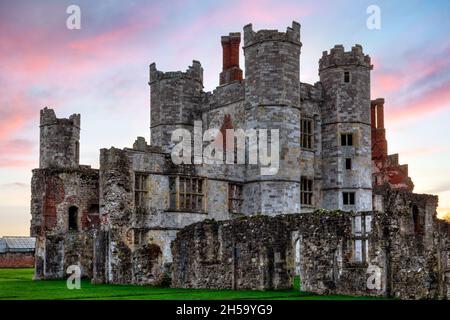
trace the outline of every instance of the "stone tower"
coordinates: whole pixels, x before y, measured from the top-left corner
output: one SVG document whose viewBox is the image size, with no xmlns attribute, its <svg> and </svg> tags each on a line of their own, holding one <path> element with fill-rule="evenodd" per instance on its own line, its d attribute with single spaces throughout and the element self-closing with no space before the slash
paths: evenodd
<svg viewBox="0 0 450 320">
<path fill-rule="evenodd" d="M 371 155 L 371 127 L 370 72 L 372 68 L 370 57 L 364 54 L 361 45 L 355 45 L 350 52 L 345 52 L 343 45 L 336 45 L 329 53 L 325 50 L 319 62 L 319 74 L 324 93 L 324 102 L 322 108 L 322 141 L 323 175 L 323 207 L 327 209 L 337 209 L 359 211 L 367 211 L 372 210 Z"/>
<path fill-rule="evenodd" d="M 80 114 L 72 114 L 68 119 L 56 117 L 54 110 L 45 108 L 40 111 L 40 168 L 58 167 L 59 168 L 75 168 L 79 166 L 79 150 L 80 128 Z"/>
<path fill-rule="evenodd" d="M 154 62 L 150 66 L 150 80 L 149 82 L 151 94 L 150 100 L 151 106 L 151 144 L 154 146 L 160 146 L 164 152 L 168 152 L 172 149 L 171 136 L 172 132 L 178 128 L 183 128 L 192 131 L 195 120 L 201 120 L 200 112 L 201 102 L 203 91 L 203 69 L 200 62 L 194 60 L 192 66 L 190 66 L 186 72 L 166 72 L 158 71 Z"/>
<path fill-rule="evenodd" d="M 300 145 L 300 84 L 299 80 L 300 70 L 300 23 L 293 22 L 292 27 L 288 27 L 286 32 L 278 32 L 278 30 L 262 30 L 254 32 L 251 24 L 244 27 L 245 86 L 246 129 L 279 129 L 279 169 L 274 175 L 261 175 L 261 164 L 247 166 L 246 183 L 244 187 L 245 198 L 252 200 L 244 202 L 244 211 L 249 214 L 254 213 L 270 215 L 293 213 L 300 213 L 300 169 L 299 165 Z"/>
</svg>

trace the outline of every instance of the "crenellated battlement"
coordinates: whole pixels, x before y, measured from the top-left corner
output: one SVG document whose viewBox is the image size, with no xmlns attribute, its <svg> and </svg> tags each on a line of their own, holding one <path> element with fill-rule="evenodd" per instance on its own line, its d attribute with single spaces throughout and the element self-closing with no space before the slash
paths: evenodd
<svg viewBox="0 0 450 320">
<path fill-rule="evenodd" d="M 294 20 L 292 23 L 292 27 L 287 27 L 286 32 L 280 32 L 277 30 L 269 30 L 265 29 L 257 31 L 258 32 L 253 31 L 252 24 L 247 24 L 244 28 L 244 48 L 261 42 L 272 41 L 279 41 L 290 42 L 297 45 L 301 46 L 300 37 L 300 24 Z"/>
<path fill-rule="evenodd" d="M 53 125 L 65 125 L 74 126 L 78 128 L 80 128 L 80 114 L 73 114 L 68 118 L 57 118 L 54 110 L 47 107 L 46 107 L 40 111 L 40 126 Z"/>
<path fill-rule="evenodd" d="M 198 81 L 203 84 L 203 69 L 200 62 L 196 60 L 193 60 L 192 65 L 188 67 L 188 68 L 185 72 L 179 71 L 171 71 L 165 72 L 157 70 L 155 62 L 150 65 L 150 79 L 149 83 L 150 85 L 156 81 L 171 79 L 178 79 L 185 78 L 194 80 Z"/>
<path fill-rule="evenodd" d="M 363 53 L 363 49 L 361 45 L 357 44 L 352 47 L 351 51 L 346 52 L 343 45 L 336 45 L 329 51 L 323 51 L 322 57 L 319 61 L 319 72 L 323 70 L 331 67 L 351 65 L 357 66 L 361 66 L 366 67 L 372 69 L 371 61 L 370 56 Z"/>
</svg>

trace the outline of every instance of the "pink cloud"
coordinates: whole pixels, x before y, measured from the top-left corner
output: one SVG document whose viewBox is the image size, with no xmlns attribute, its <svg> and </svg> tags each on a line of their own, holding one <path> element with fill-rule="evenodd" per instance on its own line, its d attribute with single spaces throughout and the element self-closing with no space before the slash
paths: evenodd
<svg viewBox="0 0 450 320">
<path fill-rule="evenodd" d="M 36 166 L 36 163 L 33 161 L 29 160 L 25 160 L 5 158 L 0 158 L 0 167 L 3 168 L 19 168 L 30 167 Z"/>
<path fill-rule="evenodd" d="M 402 121 L 408 119 L 415 119 L 428 114 L 438 111 L 450 108 L 450 80 L 440 87 L 431 90 L 422 95 L 418 98 L 414 100 L 401 105 L 395 107 L 390 110 L 387 116 L 390 121 Z"/>
</svg>

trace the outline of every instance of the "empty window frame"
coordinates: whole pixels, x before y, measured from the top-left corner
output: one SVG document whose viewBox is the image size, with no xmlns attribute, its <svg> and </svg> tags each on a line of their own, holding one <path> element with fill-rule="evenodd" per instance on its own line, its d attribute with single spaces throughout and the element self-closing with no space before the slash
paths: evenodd
<svg viewBox="0 0 450 320">
<path fill-rule="evenodd" d="M 242 184 L 230 183 L 228 185 L 228 208 L 230 213 L 242 213 L 242 208 L 243 198 L 242 191 L 243 189 Z"/>
<path fill-rule="evenodd" d="M 78 208 L 75 206 L 71 206 L 68 211 L 68 229 L 72 231 L 77 231 L 78 229 Z"/>
<path fill-rule="evenodd" d="M 357 214 L 352 217 L 352 234 L 353 238 L 352 257 L 353 262 L 361 263 L 369 261 L 369 243 L 368 238 L 371 231 L 371 215 Z"/>
<path fill-rule="evenodd" d="M 419 210 L 417 205 L 413 205 L 412 210 L 413 222 L 414 226 L 414 230 L 415 234 L 422 234 L 423 232 L 423 223 L 419 213 Z"/>
<path fill-rule="evenodd" d="M 353 146 L 353 134 L 351 133 L 342 133 L 341 136 L 341 146 Z"/>
<path fill-rule="evenodd" d="M 313 203 L 313 180 L 309 178 L 305 177 L 301 177 L 301 188 L 300 192 L 301 204 L 304 205 L 312 205 Z"/>
<path fill-rule="evenodd" d="M 306 149 L 313 149 L 313 120 L 309 119 L 301 119 L 301 148 Z"/>
<path fill-rule="evenodd" d="M 346 158 L 345 161 L 345 169 L 348 170 L 352 170 L 352 159 L 350 158 Z"/>
<path fill-rule="evenodd" d="M 170 209 L 179 211 L 198 212 L 204 212 L 204 179 L 195 177 L 170 177 L 169 181 L 170 195 Z"/>
<path fill-rule="evenodd" d="M 144 209 L 146 208 L 146 204 L 148 197 L 148 190 L 147 186 L 148 174 L 142 173 L 135 173 L 135 207 L 138 209 Z"/>
<path fill-rule="evenodd" d="M 350 73 L 349 71 L 345 71 L 344 74 L 344 83 L 350 83 Z"/>
<path fill-rule="evenodd" d="M 355 192 L 343 192 L 343 204 L 346 205 L 355 205 Z"/>
</svg>

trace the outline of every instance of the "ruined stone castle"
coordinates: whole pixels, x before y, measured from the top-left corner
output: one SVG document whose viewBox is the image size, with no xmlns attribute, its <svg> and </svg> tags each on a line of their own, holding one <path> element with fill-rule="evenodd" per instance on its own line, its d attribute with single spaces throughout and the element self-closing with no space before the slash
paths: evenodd
<svg viewBox="0 0 450 320">
<path fill-rule="evenodd" d="M 437 196 L 412 194 L 413 186 L 406 165 L 400 165 L 398 155 L 388 155 L 384 124 L 384 99 L 371 100 L 370 90 L 371 59 L 358 44 L 346 52 L 342 44 L 324 52 L 319 61 L 319 82 L 312 85 L 300 81 L 300 25 L 295 21 L 285 32 L 270 30 L 253 31 L 251 23 L 243 28 L 243 48 L 245 59 L 245 79 L 239 64 L 240 32 L 221 37 L 223 52 L 223 69 L 219 76 L 220 85 L 212 92 L 203 92 L 203 69 L 197 60 L 184 72 L 165 72 L 158 70 L 155 63 L 150 64 L 150 104 L 151 144 L 139 136 L 130 149 L 101 149 L 99 170 L 79 164 L 80 115 L 75 114 L 66 119 L 57 118 L 52 109 L 41 109 L 40 128 L 40 165 L 32 172 L 31 233 L 37 238 L 35 279 L 65 278 L 68 265 L 79 265 L 84 276 L 96 283 L 160 284 L 171 277 L 173 286 L 201 288 L 270 289 L 290 287 L 295 273 L 300 275 L 303 289 L 314 292 L 396 296 L 403 298 L 450 298 L 449 225 L 436 219 Z M 261 175 L 261 164 L 174 164 L 171 158 L 173 130 L 182 128 L 193 131 L 194 121 L 202 121 L 202 129 L 219 128 L 228 141 L 235 138 L 225 135 L 227 129 L 279 129 L 279 170 L 273 175 Z M 374 267 L 380 275 L 374 286 L 367 285 L 367 278 Z"/>
</svg>

